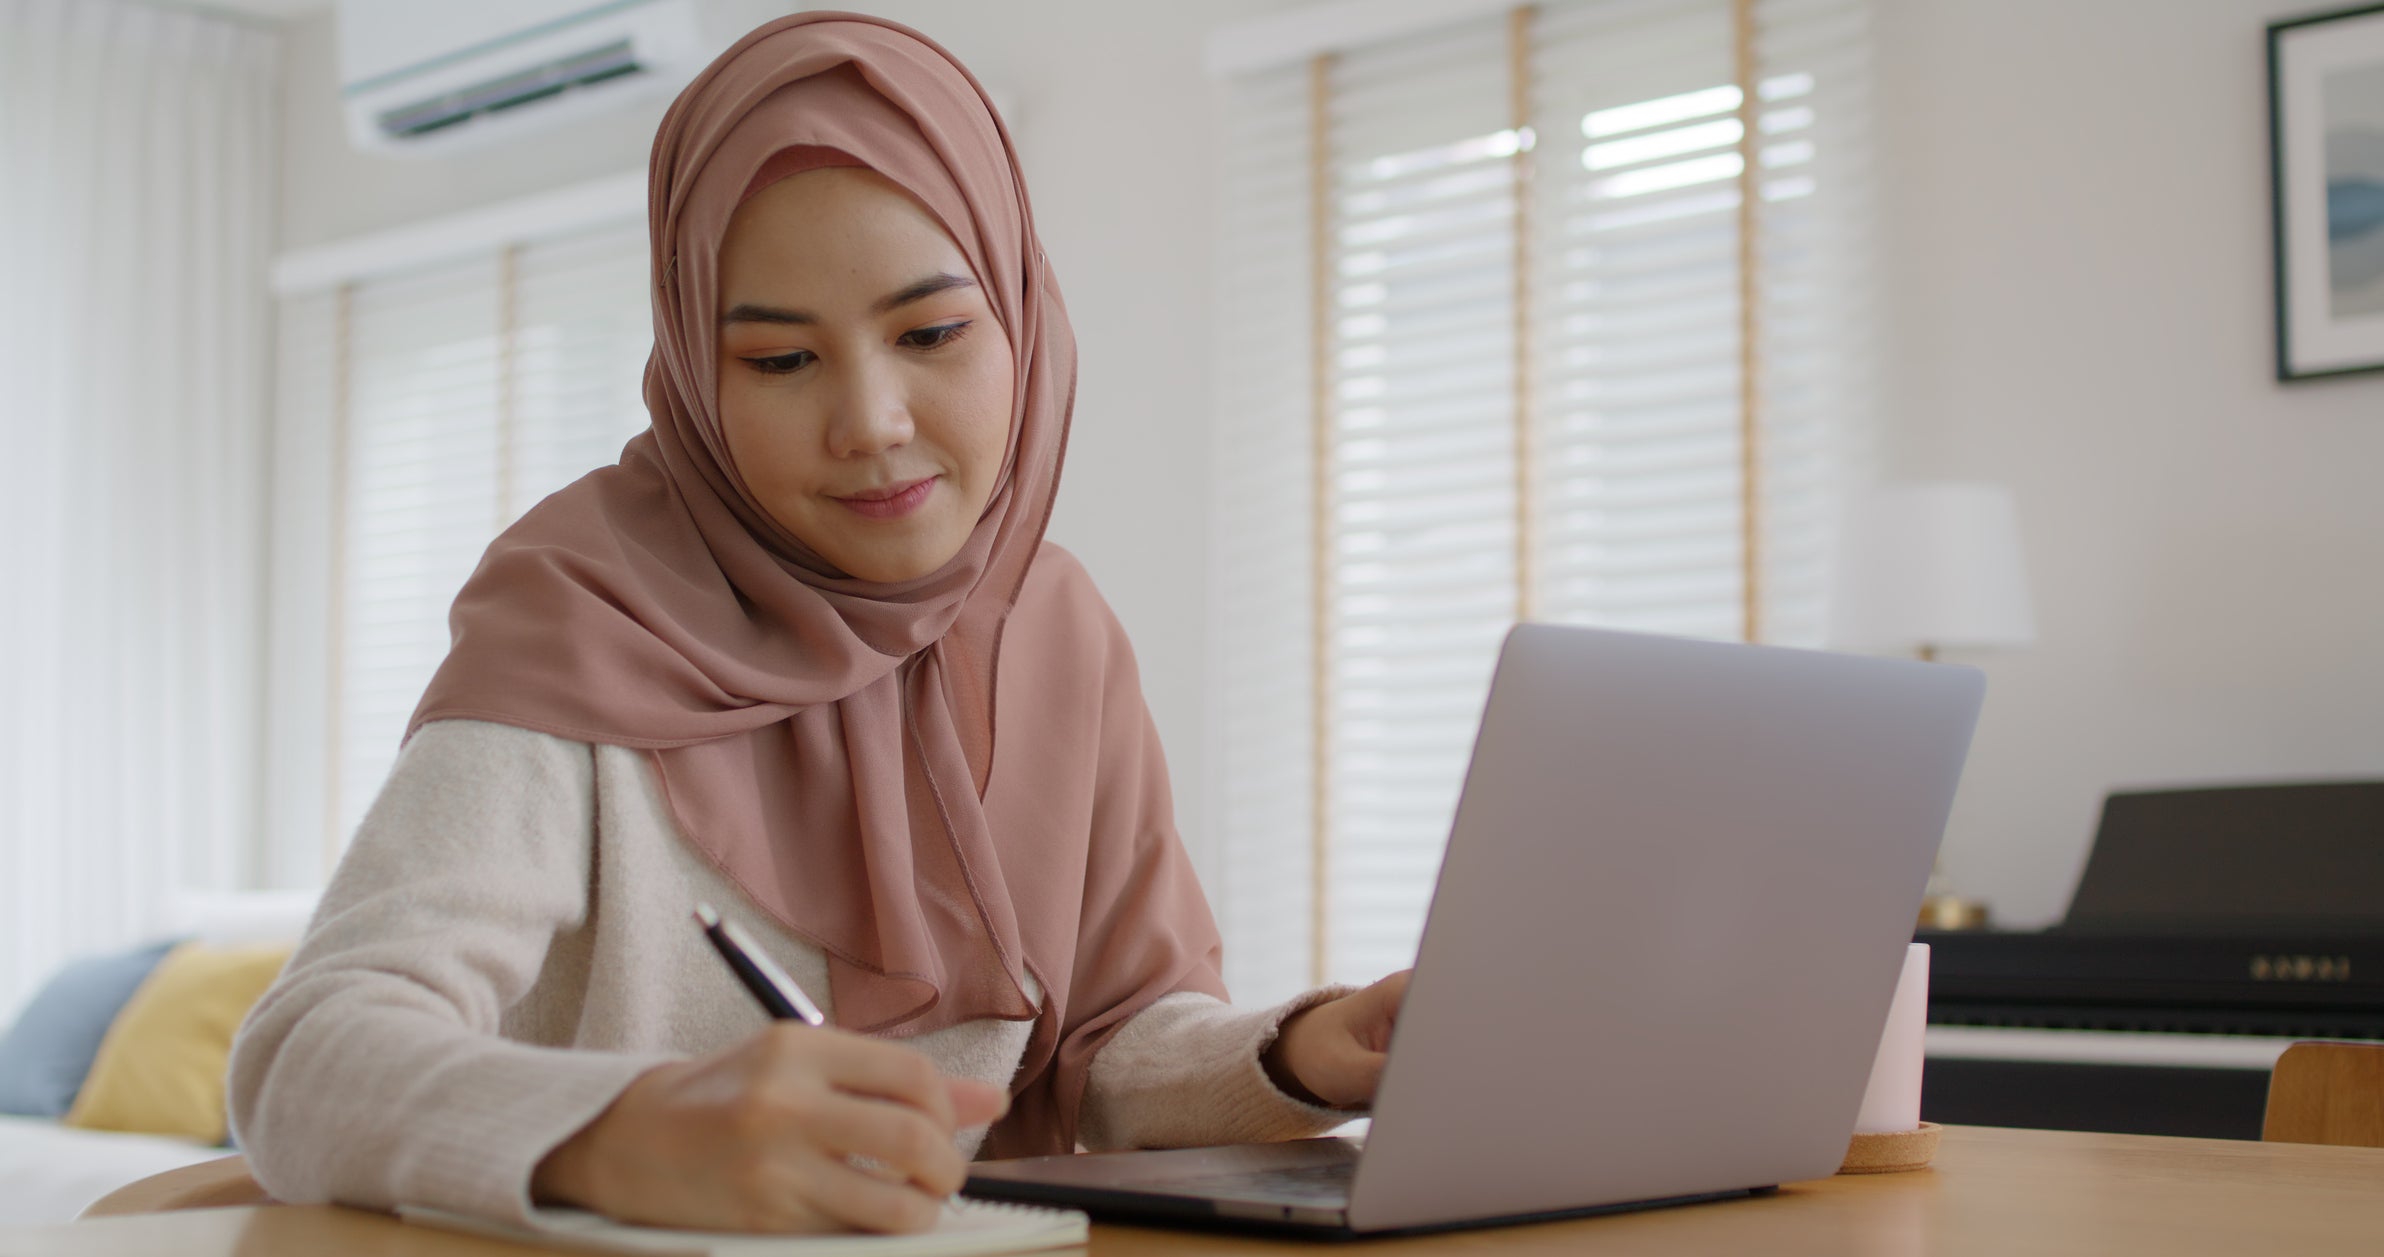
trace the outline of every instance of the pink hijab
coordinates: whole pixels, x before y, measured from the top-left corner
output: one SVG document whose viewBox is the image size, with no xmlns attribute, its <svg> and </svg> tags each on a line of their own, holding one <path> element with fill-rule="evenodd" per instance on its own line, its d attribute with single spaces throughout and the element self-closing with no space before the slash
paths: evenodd
<svg viewBox="0 0 2384 1257">
<path fill-rule="evenodd" d="M 1079 564 L 1042 540 L 1060 472 L 1075 387 L 1074 344 L 1008 136 L 973 77 L 943 49 L 902 25 L 855 14 L 808 12 L 764 24 L 723 54 L 685 89 L 662 120 L 649 165 L 656 344 L 644 380 L 652 425 L 607 466 L 547 498 L 494 542 L 452 608 L 453 644 L 408 727 L 450 717 L 488 720 L 649 753 L 681 833 L 771 916 L 827 953 L 837 1022 L 856 1030 L 904 1037 L 978 1018 L 1035 1019 L 1009 1114 L 986 1142 L 990 1156 L 1072 1151 L 1085 1074 L 1106 1034 L 1160 996 L 1185 989 L 1222 995 L 1219 936 L 1175 832 L 1163 760 L 1124 636 Z M 937 572 L 899 585 L 854 580 L 812 553 L 757 505 L 729 457 L 716 404 L 717 256 L 728 219 L 759 176 L 837 162 L 842 154 L 887 176 L 932 212 L 959 245 L 1014 346 L 1017 382 L 1007 460 L 989 505 L 961 552 Z"/>
</svg>

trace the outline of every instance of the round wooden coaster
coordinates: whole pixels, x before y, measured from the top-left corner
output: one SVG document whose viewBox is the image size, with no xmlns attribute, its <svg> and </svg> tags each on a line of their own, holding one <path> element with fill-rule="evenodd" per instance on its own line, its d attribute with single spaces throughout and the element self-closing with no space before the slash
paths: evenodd
<svg viewBox="0 0 2384 1257">
<path fill-rule="evenodd" d="M 1887 1173 L 1921 1169 L 1929 1165 L 1937 1149 L 1942 1129 L 1938 1124 L 1924 1121 L 1913 1131 L 1854 1135 L 1838 1172 L 1848 1174 Z"/>
</svg>

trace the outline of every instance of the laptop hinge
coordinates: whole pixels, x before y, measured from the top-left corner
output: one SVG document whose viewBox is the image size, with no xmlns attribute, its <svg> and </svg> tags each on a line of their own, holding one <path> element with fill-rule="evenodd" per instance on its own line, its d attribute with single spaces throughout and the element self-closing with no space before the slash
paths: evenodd
<svg viewBox="0 0 2384 1257">
<path fill-rule="evenodd" d="M 1347 1225 L 1347 1209 L 1220 1199 L 1211 1202 L 1218 1217 L 1239 1220 L 1267 1222 L 1286 1222 L 1300 1225 L 1342 1227 Z"/>
</svg>

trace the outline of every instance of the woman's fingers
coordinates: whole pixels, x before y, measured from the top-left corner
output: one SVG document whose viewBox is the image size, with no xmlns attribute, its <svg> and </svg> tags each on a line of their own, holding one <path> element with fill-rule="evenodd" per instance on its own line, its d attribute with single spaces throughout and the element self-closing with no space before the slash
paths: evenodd
<svg viewBox="0 0 2384 1257">
<path fill-rule="evenodd" d="M 866 1158 L 885 1168 L 889 1178 L 908 1182 L 939 1199 L 957 1190 L 965 1177 L 965 1163 L 949 1134 L 914 1109 L 881 1100 L 851 1095 L 833 1095 L 821 1101 L 812 1112 L 809 1136 L 827 1151 Z"/>
<path fill-rule="evenodd" d="M 811 1207 L 844 1226 L 863 1230 L 893 1233 L 926 1231 L 935 1225 L 944 1205 L 943 1196 L 932 1196 L 909 1184 L 889 1182 L 836 1159 L 821 1160 L 807 1167 L 808 1188 L 805 1193 Z"/>
<path fill-rule="evenodd" d="M 954 1109 L 958 1125 L 963 1128 L 989 1123 L 1003 1116 L 1009 1108 L 1010 1100 L 1006 1090 L 992 1085 L 967 1079 L 947 1078 L 944 1084 Z"/>
<path fill-rule="evenodd" d="M 1261 1058 L 1266 1070 L 1293 1095 L 1307 1094 L 1330 1106 L 1347 1107 L 1371 1104 L 1376 1091 L 1411 971 L 1400 971 L 1358 991 L 1299 1012 L 1284 1022 L 1276 1040 Z"/>
<path fill-rule="evenodd" d="M 1412 970 L 1404 970 L 1385 977 L 1357 994 L 1363 1002 L 1364 1015 L 1352 1023 L 1352 1032 L 1366 1050 L 1376 1053 L 1386 1053 Z"/>
<path fill-rule="evenodd" d="M 810 1058 L 827 1084 L 839 1090 L 904 1104 L 931 1117 L 948 1135 L 961 1128 L 945 1078 L 925 1055 L 901 1045 L 848 1034 L 825 1034 L 815 1029 L 788 1027 L 787 1034 L 811 1040 L 792 1047 Z"/>
<path fill-rule="evenodd" d="M 944 1095 L 951 1097 L 951 1109 L 963 1126 L 983 1126 L 1011 1111 L 1011 1094 L 991 1083 L 979 1083 L 973 1078 L 944 1078 Z"/>
<path fill-rule="evenodd" d="M 716 1056 L 654 1068 L 639 1077 L 597 1119 L 550 1152 L 533 1176 L 538 1199 L 580 1204 L 625 1220 L 726 1230 L 807 1230 L 834 1223 L 880 1231 L 915 1231 L 933 1225 L 940 1202 L 963 1183 L 966 1166 L 953 1138 L 960 1127 L 989 1120 L 1006 1106 L 1000 1090 L 946 1078 L 917 1050 L 836 1030 L 775 1026 Z"/>
</svg>

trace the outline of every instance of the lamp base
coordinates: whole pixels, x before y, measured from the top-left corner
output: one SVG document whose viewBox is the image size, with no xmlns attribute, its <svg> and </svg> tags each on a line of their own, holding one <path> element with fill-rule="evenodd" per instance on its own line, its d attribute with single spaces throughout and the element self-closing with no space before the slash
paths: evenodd
<svg viewBox="0 0 2384 1257">
<path fill-rule="evenodd" d="M 1927 1168 L 1939 1145 L 1942 1128 L 1936 1123 L 1924 1121 L 1913 1131 L 1853 1135 L 1838 1174 L 1868 1174 L 1903 1172 Z"/>
</svg>

